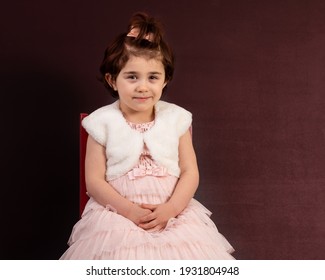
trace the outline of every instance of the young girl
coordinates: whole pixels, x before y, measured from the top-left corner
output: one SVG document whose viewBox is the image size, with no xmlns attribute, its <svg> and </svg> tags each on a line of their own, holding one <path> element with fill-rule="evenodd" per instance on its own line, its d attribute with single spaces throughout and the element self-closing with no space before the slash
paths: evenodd
<svg viewBox="0 0 325 280">
<path fill-rule="evenodd" d="M 211 213 L 193 197 L 199 183 L 199 174 L 191 137 L 191 113 L 177 105 L 160 101 L 164 89 L 173 76 L 174 62 L 172 52 L 164 40 L 160 24 L 154 19 L 143 13 L 138 13 L 131 18 L 127 33 L 121 34 L 107 49 L 100 69 L 104 84 L 118 100 L 112 104 L 100 108 L 85 118 L 82 124 L 89 134 L 85 161 L 87 190 L 90 197 L 81 219 L 74 227 L 69 240 L 70 246 L 60 259 L 234 259 L 230 254 L 234 249 L 218 231 L 215 225 L 209 217 Z"/>
</svg>

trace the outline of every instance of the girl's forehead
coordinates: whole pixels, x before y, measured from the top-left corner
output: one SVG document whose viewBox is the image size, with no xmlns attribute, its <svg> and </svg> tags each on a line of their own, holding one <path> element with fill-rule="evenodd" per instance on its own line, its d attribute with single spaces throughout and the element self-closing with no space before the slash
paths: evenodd
<svg viewBox="0 0 325 280">
<path fill-rule="evenodd" d="M 130 57 L 126 64 L 125 65 L 123 70 L 125 69 L 132 68 L 136 68 L 140 70 L 143 69 L 153 68 L 154 69 L 164 69 L 164 66 L 160 58 L 151 58 L 144 56 L 130 56 Z"/>
</svg>

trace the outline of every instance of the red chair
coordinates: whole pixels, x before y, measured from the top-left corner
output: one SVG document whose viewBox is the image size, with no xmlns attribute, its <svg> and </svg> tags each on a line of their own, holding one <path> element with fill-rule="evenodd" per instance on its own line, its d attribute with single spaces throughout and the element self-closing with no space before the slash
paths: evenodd
<svg viewBox="0 0 325 280">
<path fill-rule="evenodd" d="M 89 198 L 87 194 L 86 188 L 85 177 L 85 159 L 86 149 L 88 134 L 86 130 L 82 127 L 81 122 L 88 114 L 86 113 L 81 113 L 80 116 L 80 122 L 79 147 L 79 161 L 80 166 L 79 168 L 80 172 L 79 177 L 79 207 L 80 215 L 81 215 Z"/>
</svg>

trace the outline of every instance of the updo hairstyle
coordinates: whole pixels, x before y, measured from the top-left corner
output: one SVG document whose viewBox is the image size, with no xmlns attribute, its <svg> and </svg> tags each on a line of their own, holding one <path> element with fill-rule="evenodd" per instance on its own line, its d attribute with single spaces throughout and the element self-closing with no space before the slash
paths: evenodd
<svg viewBox="0 0 325 280">
<path fill-rule="evenodd" d="M 101 76 L 98 78 L 102 81 L 113 97 L 118 98 L 118 94 L 105 79 L 105 74 L 110 74 L 112 80 L 115 81 L 118 75 L 131 56 L 144 57 L 151 59 L 157 59 L 161 61 L 164 67 L 165 73 L 165 82 L 168 82 L 172 80 L 174 71 L 174 57 L 172 51 L 163 38 L 163 30 L 161 24 L 154 18 L 144 13 L 137 13 L 131 17 L 128 27 L 128 33 L 123 33 L 116 37 L 114 41 L 109 45 L 105 51 L 103 60 L 100 67 Z"/>
</svg>

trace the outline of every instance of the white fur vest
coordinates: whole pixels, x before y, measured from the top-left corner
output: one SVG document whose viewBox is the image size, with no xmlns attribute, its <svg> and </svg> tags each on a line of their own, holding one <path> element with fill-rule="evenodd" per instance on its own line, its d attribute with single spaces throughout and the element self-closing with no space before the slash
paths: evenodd
<svg viewBox="0 0 325 280">
<path fill-rule="evenodd" d="M 95 140 L 106 148 L 106 155 L 107 159 L 106 170 L 106 180 L 108 181 L 119 177 L 125 174 L 129 171 L 136 165 L 143 150 L 144 144 L 146 144 L 154 161 L 167 168 L 169 174 L 179 177 L 180 173 L 178 152 L 179 138 L 190 128 L 192 120 L 192 116 L 190 112 L 174 104 L 160 101 L 155 105 L 155 122 L 154 126 L 145 132 L 141 133 L 133 129 L 128 125 L 119 108 L 119 100 L 109 105 L 99 108 L 84 119 L 82 125 L 86 130 Z"/>
</svg>

